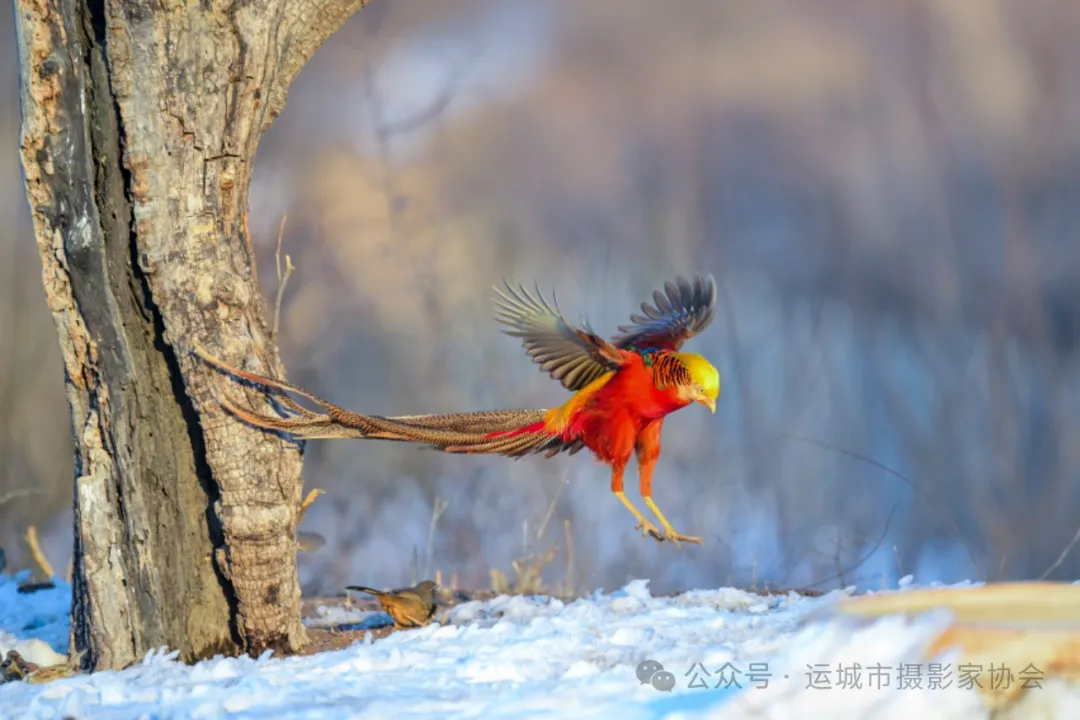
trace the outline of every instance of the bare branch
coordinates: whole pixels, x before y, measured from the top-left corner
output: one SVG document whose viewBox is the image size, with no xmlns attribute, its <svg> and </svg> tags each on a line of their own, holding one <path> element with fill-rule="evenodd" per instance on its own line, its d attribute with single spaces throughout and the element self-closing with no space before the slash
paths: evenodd
<svg viewBox="0 0 1080 720">
<path fill-rule="evenodd" d="M 0 506 L 4 505 L 13 500 L 23 497 L 35 495 L 44 494 L 44 491 L 36 488 L 24 488 L 9 491 L 0 496 Z"/>
<path fill-rule="evenodd" d="M 939 499 L 926 493 L 910 478 L 878 461 L 854 451 L 839 447 L 823 441 L 808 437 L 786 433 L 782 436 L 807 442 L 869 464 L 900 480 L 919 496 L 940 510 L 944 514 L 957 538 L 965 550 L 974 572 L 978 575 L 979 569 L 970 548 L 964 540 L 954 516 L 944 506 Z"/>
<path fill-rule="evenodd" d="M 275 259 L 275 263 L 278 287 L 275 300 L 274 317 L 270 340 L 276 349 L 280 323 L 280 317 L 283 298 L 286 285 L 295 268 L 292 263 L 290 256 L 286 254 L 283 267 L 282 262 L 282 244 L 287 215 L 283 215 L 278 231 Z"/>
<path fill-rule="evenodd" d="M 553 515 L 558 500 L 566 486 L 565 479 L 567 472 L 568 466 L 564 465 L 563 469 L 560 476 L 560 480 L 556 494 L 551 500 L 543 518 L 535 533 L 535 541 L 539 542 L 546 532 L 547 527 Z"/>
<path fill-rule="evenodd" d="M 54 569 L 48 560 L 39 542 L 36 526 L 31 525 L 26 529 L 25 538 L 32 557 L 43 574 L 46 580 L 51 580 L 55 575 Z"/>
<path fill-rule="evenodd" d="M 1063 562 L 1080 540 L 1080 528 L 1078 528 L 1068 545 L 1064 548 L 1055 561 L 1040 575 L 1039 580 L 1044 580 L 1059 567 L 1061 566 Z"/>
<path fill-rule="evenodd" d="M 287 49 L 283 56 L 281 66 L 285 78 L 284 87 L 288 85 L 299 71 L 325 41 L 344 25 L 356 12 L 369 4 L 371 0 L 301 0 L 297 2 L 289 2 L 284 5 L 286 16 L 285 22 L 288 29 Z"/>
<path fill-rule="evenodd" d="M 568 518 L 564 520 L 564 538 L 565 542 L 567 559 L 566 564 L 566 575 L 563 595 L 569 597 L 574 595 L 576 586 L 572 526 L 571 520 Z"/>
<path fill-rule="evenodd" d="M 855 571 L 864 564 L 877 552 L 884 540 L 888 532 L 891 521 L 899 506 L 894 504 L 887 517 L 882 531 L 877 540 L 870 550 L 865 554 L 852 566 L 833 575 L 822 579 L 810 585 L 805 589 L 810 589 L 819 587 L 824 584 L 838 579 L 842 580 L 844 576 Z"/>
<path fill-rule="evenodd" d="M 455 72 L 451 74 L 445 85 L 427 107 L 412 114 L 396 120 L 383 122 L 376 130 L 380 135 L 387 137 L 405 134 L 415 131 L 437 119 L 445 112 L 457 94 L 460 82 L 459 73 Z"/>
<path fill-rule="evenodd" d="M 425 570 L 425 574 L 430 572 L 430 568 L 433 561 L 435 538 L 437 530 L 437 525 L 448 508 L 449 502 L 436 497 L 430 521 L 426 549 Z"/>
</svg>

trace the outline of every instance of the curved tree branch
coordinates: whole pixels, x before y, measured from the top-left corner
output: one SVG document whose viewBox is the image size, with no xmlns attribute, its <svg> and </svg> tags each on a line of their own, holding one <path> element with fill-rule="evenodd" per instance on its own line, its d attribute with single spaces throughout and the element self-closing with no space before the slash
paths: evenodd
<svg viewBox="0 0 1080 720">
<path fill-rule="evenodd" d="M 319 47 L 336 32 L 359 10 L 367 6 L 372 0 L 301 0 L 287 4 L 288 28 L 289 37 L 286 51 L 283 55 L 281 65 L 282 74 L 288 84 L 311 58 Z"/>
</svg>

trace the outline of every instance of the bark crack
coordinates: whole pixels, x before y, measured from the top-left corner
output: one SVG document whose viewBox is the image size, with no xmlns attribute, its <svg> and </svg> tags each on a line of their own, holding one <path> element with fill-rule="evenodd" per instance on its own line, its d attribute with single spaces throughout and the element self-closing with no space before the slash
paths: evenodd
<svg viewBox="0 0 1080 720">
<path fill-rule="evenodd" d="M 60 339 L 76 450 L 73 612 L 71 640 L 87 669 L 124 667 L 160 645 L 178 648 L 186 661 L 236 648 L 235 633 L 229 633 L 228 587 L 214 574 L 207 521 L 202 515 L 210 506 L 206 490 L 199 487 L 190 432 L 186 432 L 180 404 L 165 391 L 180 373 L 167 367 L 161 340 L 161 318 L 139 271 L 131 211 L 132 177 L 120 161 L 126 143 L 104 45 L 107 34 L 106 5 L 100 0 L 16 0 L 17 37 L 21 70 L 21 151 L 25 182 L 41 258 L 46 296 Z"/>
<path fill-rule="evenodd" d="M 206 0 L 183 8 L 118 0 L 14 0 L 21 75 L 21 155 L 47 299 L 60 340 L 75 444 L 75 569 L 72 642 L 90 668 L 124 667 L 161 644 L 180 649 L 185 661 L 220 653 L 300 650 L 305 638 L 300 615 L 295 532 L 301 492 L 301 450 L 290 442 L 247 427 L 220 411 L 211 372 L 183 351 L 194 340 L 233 364 L 284 376 L 268 333 L 265 302 L 258 291 L 245 221 L 252 162 L 260 136 L 284 105 L 288 85 L 312 53 L 366 0 Z M 254 407 L 269 400 L 254 391 L 247 396 Z"/>
</svg>

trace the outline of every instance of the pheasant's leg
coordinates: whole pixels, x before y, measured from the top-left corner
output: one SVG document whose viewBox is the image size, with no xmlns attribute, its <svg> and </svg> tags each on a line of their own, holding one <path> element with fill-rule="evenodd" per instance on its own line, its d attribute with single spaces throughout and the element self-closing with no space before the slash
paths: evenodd
<svg viewBox="0 0 1080 720">
<path fill-rule="evenodd" d="M 662 534 L 631 502 L 625 495 L 623 491 L 623 477 L 626 463 L 617 463 L 612 467 L 611 488 L 612 492 L 639 521 L 635 529 L 642 529 L 642 536 L 650 535 L 658 541 L 662 542 L 664 538 Z"/>
<path fill-rule="evenodd" d="M 703 546 L 703 538 L 698 536 L 689 536 L 676 532 L 653 501 L 651 497 L 645 497 L 644 502 L 658 519 L 665 530 L 665 539 L 669 540 L 679 547 L 682 542 L 697 544 Z"/>
<path fill-rule="evenodd" d="M 636 446 L 639 469 L 640 491 L 644 503 L 660 522 L 665 531 L 663 538 L 672 542 L 679 548 L 683 542 L 703 545 L 703 538 L 684 535 L 675 531 L 652 499 L 652 486 L 653 472 L 660 453 L 660 432 L 663 421 L 655 421 L 645 427 L 639 435 Z"/>
</svg>

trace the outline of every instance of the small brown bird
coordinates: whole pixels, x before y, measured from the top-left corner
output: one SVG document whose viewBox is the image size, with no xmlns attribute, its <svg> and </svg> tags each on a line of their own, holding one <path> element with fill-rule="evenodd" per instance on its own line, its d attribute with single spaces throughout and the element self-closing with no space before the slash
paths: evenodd
<svg viewBox="0 0 1080 720">
<path fill-rule="evenodd" d="M 383 608 L 393 618 L 395 630 L 411 627 L 423 627 L 430 623 L 436 611 L 436 601 L 435 594 L 437 587 L 433 581 L 426 580 L 411 588 L 403 588 L 390 591 L 382 591 L 362 586 L 346 586 L 348 590 L 360 591 L 375 596 Z"/>
</svg>

